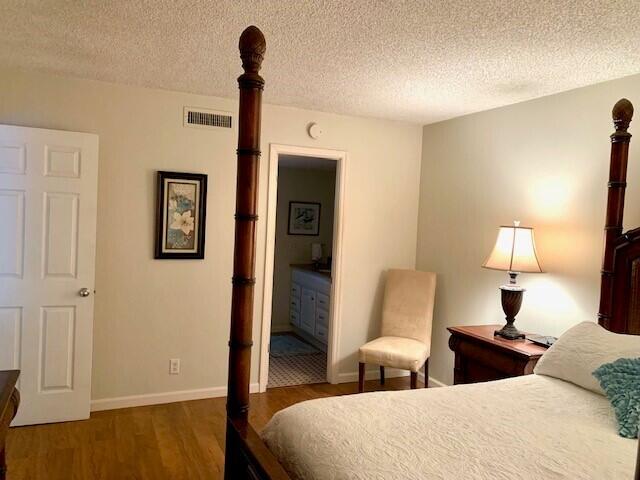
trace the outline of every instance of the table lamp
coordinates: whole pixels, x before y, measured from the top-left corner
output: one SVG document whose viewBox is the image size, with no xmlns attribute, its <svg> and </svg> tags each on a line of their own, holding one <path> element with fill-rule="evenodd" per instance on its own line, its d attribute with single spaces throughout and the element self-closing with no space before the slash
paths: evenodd
<svg viewBox="0 0 640 480">
<path fill-rule="evenodd" d="M 521 307 L 524 289 L 517 282 L 517 274 L 522 273 L 543 273 L 536 253 L 533 228 L 521 227 L 519 221 L 514 221 L 514 226 L 500 226 L 495 245 L 489 256 L 482 266 L 491 269 L 507 271 L 510 278 L 509 284 L 500 287 L 502 308 L 506 316 L 506 325 L 500 330 L 495 331 L 495 335 L 511 340 L 524 338 L 524 334 L 518 331 L 514 324 L 515 318 Z"/>
</svg>

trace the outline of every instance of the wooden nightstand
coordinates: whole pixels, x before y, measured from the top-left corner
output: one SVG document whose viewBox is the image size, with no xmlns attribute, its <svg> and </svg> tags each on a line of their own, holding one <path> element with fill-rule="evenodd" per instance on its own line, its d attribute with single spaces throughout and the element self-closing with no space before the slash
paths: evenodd
<svg viewBox="0 0 640 480">
<path fill-rule="evenodd" d="M 538 360 L 547 349 L 524 339 L 518 340 L 509 340 L 494 336 L 494 331 L 501 328 L 501 325 L 481 325 L 479 326 L 469 326 L 449 327 L 448 329 L 451 334 L 449 341 L 449 348 L 455 352 L 454 384 L 461 384 L 481 382 L 531 374 Z"/>
</svg>

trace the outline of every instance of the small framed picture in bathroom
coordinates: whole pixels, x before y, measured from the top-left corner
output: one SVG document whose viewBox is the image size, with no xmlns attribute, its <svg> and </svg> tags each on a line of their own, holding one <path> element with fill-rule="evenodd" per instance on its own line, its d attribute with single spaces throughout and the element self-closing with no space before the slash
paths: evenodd
<svg viewBox="0 0 640 480">
<path fill-rule="evenodd" d="M 300 235 L 319 236 L 321 203 L 294 201 L 289 202 L 289 210 L 288 235 Z"/>
</svg>

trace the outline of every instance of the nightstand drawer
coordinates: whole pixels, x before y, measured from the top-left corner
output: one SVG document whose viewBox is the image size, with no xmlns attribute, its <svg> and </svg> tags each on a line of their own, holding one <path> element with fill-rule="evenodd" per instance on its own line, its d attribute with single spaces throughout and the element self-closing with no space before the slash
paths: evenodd
<svg viewBox="0 0 640 480">
<path fill-rule="evenodd" d="M 492 351 L 487 350 L 485 346 L 468 342 L 461 342 L 456 351 L 456 355 L 460 356 L 464 364 L 462 366 L 468 379 L 473 380 L 468 383 L 474 383 L 482 381 L 490 381 L 517 376 L 525 374 L 523 362 L 515 358 L 500 352 Z M 524 363 L 528 363 L 526 359 Z"/>
<path fill-rule="evenodd" d="M 508 340 L 498 337 L 494 337 L 493 332 L 501 327 L 500 325 L 481 325 L 475 326 L 448 327 L 450 334 L 449 347 L 455 353 L 454 384 L 461 384 L 483 382 L 531 374 L 538 360 L 546 350 L 546 349 L 526 340 Z"/>
<path fill-rule="evenodd" d="M 300 298 L 301 292 L 301 286 L 296 283 L 292 283 L 290 292 L 290 296 L 293 298 Z"/>
</svg>

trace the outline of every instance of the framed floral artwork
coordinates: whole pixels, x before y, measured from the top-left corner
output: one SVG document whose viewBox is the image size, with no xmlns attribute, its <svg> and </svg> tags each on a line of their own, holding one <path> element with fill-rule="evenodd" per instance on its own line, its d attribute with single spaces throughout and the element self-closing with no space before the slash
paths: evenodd
<svg viewBox="0 0 640 480">
<path fill-rule="evenodd" d="M 321 207 L 321 203 L 290 201 L 289 206 L 288 235 L 300 235 L 319 236 L 319 231 L 320 211 Z"/>
<path fill-rule="evenodd" d="M 156 236 L 155 259 L 204 259 L 206 205 L 207 175 L 187 173 L 157 171 Z"/>
</svg>

